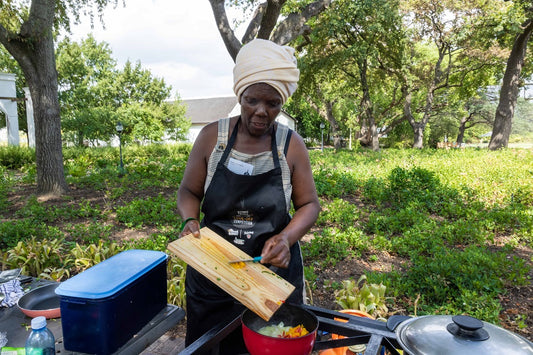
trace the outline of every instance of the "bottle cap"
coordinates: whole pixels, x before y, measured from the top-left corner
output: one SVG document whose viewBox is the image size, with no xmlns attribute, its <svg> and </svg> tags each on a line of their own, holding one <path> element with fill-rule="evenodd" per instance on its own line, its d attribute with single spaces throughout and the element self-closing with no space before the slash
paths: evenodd
<svg viewBox="0 0 533 355">
<path fill-rule="evenodd" d="M 32 319 L 31 321 L 31 325 L 32 329 L 36 329 L 34 330 L 45 328 L 47 323 L 46 320 L 47 319 L 43 316 L 39 316 L 37 317 Z"/>
</svg>

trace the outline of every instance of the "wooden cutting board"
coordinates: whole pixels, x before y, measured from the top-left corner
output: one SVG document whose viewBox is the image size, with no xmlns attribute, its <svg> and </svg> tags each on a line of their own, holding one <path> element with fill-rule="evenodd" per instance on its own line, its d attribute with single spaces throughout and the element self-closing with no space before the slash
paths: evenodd
<svg viewBox="0 0 533 355">
<path fill-rule="evenodd" d="M 200 231 L 202 237 L 196 238 L 191 234 L 176 240 L 168 245 L 168 249 L 192 267 L 259 316 L 268 321 L 275 312 L 293 291 L 295 287 L 260 263 L 253 263 L 249 262 L 242 268 L 232 266 L 228 261 L 246 259 L 251 257 L 223 238 L 205 226 Z"/>
</svg>

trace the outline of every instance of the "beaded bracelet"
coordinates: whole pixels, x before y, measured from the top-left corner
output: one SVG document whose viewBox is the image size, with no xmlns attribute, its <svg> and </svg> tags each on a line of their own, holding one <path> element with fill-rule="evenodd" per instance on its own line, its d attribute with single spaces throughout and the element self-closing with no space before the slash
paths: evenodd
<svg viewBox="0 0 533 355">
<path fill-rule="evenodd" d="M 181 227 L 181 231 L 183 231 L 185 227 L 188 222 L 193 220 L 198 221 L 198 219 L 194 217 L 191 217 L 187 218 L 182 222 Z"/>
</svg>

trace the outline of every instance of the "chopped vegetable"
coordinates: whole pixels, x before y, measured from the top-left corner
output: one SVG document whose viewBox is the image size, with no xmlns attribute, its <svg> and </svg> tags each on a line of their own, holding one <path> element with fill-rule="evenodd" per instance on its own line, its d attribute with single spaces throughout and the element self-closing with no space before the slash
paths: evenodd
<svg viewBox="0 0 533 355">
<path fill-rule="evenodd" d="M 247 265 L 243 262 L 236 262 L 231 264 L 234 268 L 239 269 L 243 268 Z"/>
<path fill-rule="evenodd" d="M 261 334 L 272 337 L 285 338 L 294 338 L 301 337 L 309 333 L 303 325 L 301 324 L 295 327 L 285 326 L 283 322 L 281 322 L 277 325 L 271 325 L 263 327 L 257 331 Z"/>
</svg>

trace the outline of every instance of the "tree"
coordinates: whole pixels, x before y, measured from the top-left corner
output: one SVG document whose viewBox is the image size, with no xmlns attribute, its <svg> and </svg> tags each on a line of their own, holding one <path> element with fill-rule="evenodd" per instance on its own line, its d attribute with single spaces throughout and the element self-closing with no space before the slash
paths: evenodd
<svg viewBox="0 0 533 355">
<path fill-rule="evenodd" d="M 171 89 L 163 80 L 155 77 L 138 62 L 134 64 L 127 60 L 123 69 L 118 69 L 109 46 L 104 42 L 98 44 L 91 35 L 79 43 L 73 43 L 67 38 L 58 44 L 57 63 L 59 75 L 63 133 L 71 140 L 75 140 L 78 145 L 82 145 L 86 141 L 108 141 L 116 134 L 115 125 L 120 120 L 126 129 L 122 135 L 123 140 L 159 141 L 169 132 L 174 139 L 184 138 L 189 125 L 184 117 L 185 107 L 179 104 L 179 99 L 172 103 L 167 102 Z"/>
<path fill-rule="evenodd" d="M 488 148 L 494 150 L 508 146 L 509 138 L 511 133 L 513 116 L 518 96 L 521 74 L 527 50 L 527 45 L 533 29 L 533 5 L 528 1 L 519 1 L 523 7 L 526 19 L 521 26 L 521 31 L 516 36 L 507 63 L 501 86 L 499 102 L 495 116 L 494 124 L 490 141 Z"/>
<path fill-rule="evenodd" d="M 41 194 L 60 195 L 66 193 L 68 189 L 64 173 L 61 134 L 60 110 L 58 96 L 58 85 L 54 47 L 54 30 L 61 28 L 69 29 L 69 12 L 73 15 L 75 20 L 79 19 L 79 9 L 96 7 L 100 14 L 110 0 L 32 0 L 29 9 L 15 0 L 4 0 L 2 6 L 2 11 L 0 15 L 0 42 L 19 64 L 24 74 L 33 101 L 36 139 L 37 191 Z"/>
<path fill-rule="evenodd" d="M 330 123 L 334 137 L 337 133 L 336 129 L 343 125 L 334 118 L 333 112 L 337 112 L 344 124 L 354 128 L 354 122 L 348 122 L 348 117 L 357 117 L 359 128 L 358 138 L 362 145 L 371 147 L 375 150 L 379 150 L 379 135 L 378 128 L 391 127 L 391 118 L 401 101 L 394 95 L 398 85 L 390 80 L 390 71 L 400 70 L 403 48 L 403 40 L 397 3 L 393 1 L 359 0 L 338 0 L 315 21 L 314 29 L 309 36 L 311 43 L 306 46 L 306 54 L 303 59 L 302 74 L 302 90 L 324 115 Z M 337 107 L 333 111 L 333 103 Z"/>
<path fill-rule="evenodd" d="M 481 39 L 477 34 L 476 21 L 490 13 L 498 12 L 501 7 L 500 1 L 454 0 L 403 0 L 405 29 L 410 36 L 411 48 L 405 52 L 410 54 L 402 76 L 398 80 L 403 83 L 404 98 L 406 98 L 404 106 L 404 115 L 413 130 L 413 148 L 423 148 L 424 144 L 426 129 L 431 121 L 437 119 L 438 115 L 446 111 L 447 107 L 458 107 L 456 100 L 465 101 L 474 94 L 475 89 L 489 85 L 492 81 L 493 72 L 490 68 L 496 64 L 497 57 L 491 50 L 479 51 L 480 44 L 473 39 Z M 460 94 L 450 94 L 450 90 Z"/>
<path fill-rule="evenodd" d="M 456 140 L 457 144 L 460 145 L 463 143 L 465 135 L 465 131 L 477 125 L 484 125 L 491 126 L 493 122 L 493 114 L 494 110 L 488 101 L 483 99 L 472 99 L 466 106 L 467 114 L 463 115 L 460 121 L 459 131 Z"/>
<path fill-rule="evenodd" d="M 234 29 L 231 27 L 226 13 L 225 0 L 209 0 L 211 5 L 217 27 L 228 52 L 234 61 L 242 45 L 255 38 L 268 39 L 282 45 L 287 44 L 299 36 L 306 34 L 309 30 L 308 21 L 319 14 L 326 9 L 332 0 L 318 0 L 313 2 L 305 1 L 301 1 L 287 2 L 287 0 L 269 0 L 260 3 L 255 0 L 238 0 L 234 2 L 236 7 L 241 6 L 246 10 L 255 7 L 255 10 L 247 28 L 241 40 L 237 39 Z M 283 12 L 285 6 L 290 11 L 281 22 L 278 23 L 278 19 Z"/>
<path fill-rule="evenodd" d="M 57 63 L 59 87 L 59 99 L 61 106 L 61 119 L 63 135 L 63 139 L 73 142 L 79 146 L 83 145 L 85 140 L 108 140 L 111 134 L 110 129 L 114 134 L 114 125 L 118 120 L 113 118 L 116 114 L 116 107 L 110 107 L 110 103 L 114 90 L 110 89 L 115 86 L 116 62 L 112 57 L 110 47 L 105 43 L 97 43 L 94 37 L 90 36 L 79 43 L 71 42 L 67 37 L 58 44 L 56 57 Z"/>
</svg>

